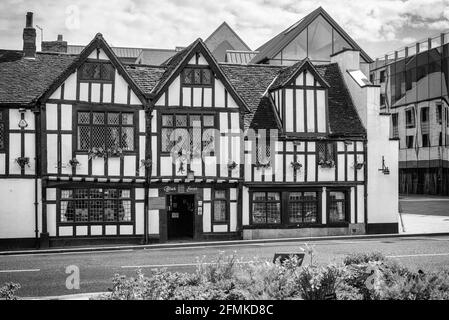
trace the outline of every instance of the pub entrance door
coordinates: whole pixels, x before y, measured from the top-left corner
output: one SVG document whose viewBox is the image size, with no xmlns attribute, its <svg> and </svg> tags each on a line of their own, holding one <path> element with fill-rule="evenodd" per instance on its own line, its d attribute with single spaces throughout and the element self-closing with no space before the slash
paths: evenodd
<svg viewBox="0 0 449 320">
<path fill-rule="evenodd" d="M 177 194 L 173 195 L 168 195 L 167 198 L 168 204 L 167 209 L 167 230 L 168 240 L 184 240 L 192 240 L 194 235 L 194 223 L 195 199 L 195 195 L 185 194 Z"/>
</svg>

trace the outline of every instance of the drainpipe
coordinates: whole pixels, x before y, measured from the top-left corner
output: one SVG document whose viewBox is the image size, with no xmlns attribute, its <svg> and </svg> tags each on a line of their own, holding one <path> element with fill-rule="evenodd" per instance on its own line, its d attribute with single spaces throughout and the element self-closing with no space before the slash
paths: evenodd
<svg viewBox="0 0 449 320">
<path fill-rule="evenodd" d="M 144 198 L 144 243 L 147 244 L 149 243 L 148 229 L 148 225 L 149 219 L 148 220 L 149 202 L 149 184 L 151 179 L 152 165 L 149 169 L 146 165 L 145 168 L 145 184 L 144 193 L 145 191 Z M 145 125 L 146 147 L 146 154 L 144 160 L 148 159 L 148 154 L 152 155 L 151 144 L 151 126 L 152 108 L 146 108 L 145 113 L 146 127 Z"/>
<path fill-rule="evenodd" d="M 36 248 L 40 247 L 39 246 L 39 227 L 38 222 L 39 224 L 38 217 L 39 208 L 38 191 L 38 180 L 40 169 L 39 171 L 40 166 L 39 145 L 40 124 L 39 117 L 39 105 L 36 105 L 34 112 L 35 130 L 35 163 L 34 192 L 34 199 L 35 221 L 35 232 Z"/>
<path fill-rule="evenodd" d="M 368 157 L 368 143 L 367 139 L 364 143 L 364 147 L 365 155 L 364 154 L 365 159 L 364 178 L 365 182 L 364 193 L 364 214 L 365 230 L 365 234 L 367 233 L 368 229 L 368 170 L 369 166 Z"/>
</svg>

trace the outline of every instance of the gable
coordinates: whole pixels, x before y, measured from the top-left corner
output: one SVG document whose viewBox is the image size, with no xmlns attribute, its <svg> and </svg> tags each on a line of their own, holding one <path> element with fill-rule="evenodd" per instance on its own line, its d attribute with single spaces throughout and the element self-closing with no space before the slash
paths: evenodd
<svg viewBox="0 0 449 320">
<path fill-rule="evenodd" d="M 64 73 L 59 78 L 49 89 L 42 99 L 43 102 L 49 99 L 56 99 L 94 103 L 110 103 L 119 104 L 142 105 L 146 104 L 145 98 L 112 51 L 99 33 L 93 41 L 83 50 L 75 63 Z"/>
<path fill-rule="evenodd" d="M 269 41 L 258 49 L 260 52 L 250 63 L 259 63 L 267 61 L 271 64 L 291 65 L 297 61 L 308 57 L 311 61 L 330 62 L 330 56 L 339 52 L 346 48 L 352 49 L 360 51 L 361 56 L 365 62 L 372 62 L 372 60 L 343 29 L 320 7 Z"/>
<path fill-rule="evenodd" d="M 166 72 L 157 86 L 154 93 L 157 106 L 205 107 L 230 108 L 236 108 L 241 107 L 247 111 L 247 105 L 243 102 L 227 79 L 211 54 L 199 38 L 195 43 L 190 46 L 176 56 L 168 63 Z"/>
</svg>

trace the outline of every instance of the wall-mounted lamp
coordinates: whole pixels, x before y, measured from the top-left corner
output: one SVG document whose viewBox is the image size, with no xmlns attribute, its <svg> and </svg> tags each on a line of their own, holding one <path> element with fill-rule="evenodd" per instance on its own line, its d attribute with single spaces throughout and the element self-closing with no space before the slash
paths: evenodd
<svg viewBox="0 0 449 320">
<path fill-rule="evenodd" d="M 20 108 L 19 111 L 21 118 L 21 119 L 18 124 L 19 127 L 21 128 L 25 128 L 29 125 L 28 124 L 25 119 L 25 117 L 26 109 L 24 108 Z"/>
<path fill-rule="evenodd" d="M 384 156 L 382 156 L 382 168 L 378 169 L 380 172 L 381 170 L 383 174 L 388 175 L 390 174 L 390 171 L 388 167 L 384 165 L 386 164 L 385 163 Z"/>
</svg>

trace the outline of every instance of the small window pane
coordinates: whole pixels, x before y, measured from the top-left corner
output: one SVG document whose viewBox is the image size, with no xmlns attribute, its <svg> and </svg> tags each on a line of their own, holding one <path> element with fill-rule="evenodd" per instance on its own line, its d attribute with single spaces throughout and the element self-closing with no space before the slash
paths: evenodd
<svg viewBox="0 0 449 320">
<path fill-rule="evenodd" d="M 121 114 L 117 113 L 108 113 L 108 124 L 115 125 L 119 125 L 119 115 Z"/>
<path fill-rule="evenodd" d="M 184 83 L 187 84 L 191 84 L 192 82 L 192 73 L 193 69 L 184 69 Z"/>
<path fill-rule="evenodd" d="M 105 148 L 105 127 L 101 126 L 102 127 L 95 126 L 93 127 L 92 128 L 92 145 L 90 146 L 97 148 Z"/>
<path fill-rule="evenodd" d="M 81 124 L 89 124 L 90 122 L 90 113 L 88 112 L 79 112 L 78 115 L 78 123 Z"/>
<path fill-rule="evenodd" d="M 131 201 L 129 200 L 123 200 L 119 202 L 119 208 L 118 213 L 119 221 L 121 221 L 126 222 L 131 221 Z"/>
<path fill-rule="evenodd" d="M 211 73 L 209 69 L 203 69 L 202 72 L 203 73 L 202 78 L 203 76 L 202 80 L 203 84 L 207 85 L 211 84 Z"/>
<path fill-rule="evenodd" d="M 197 115 L 191 115 L 190 118 L 190 126 L 195 127 L 201 127 L 201 116 Z"/>
<path fill-rule="evenodd" d="M 121 147 L 125 150 L 129 151 L 133 151 L 134 149 L 134 128 L 132 127 L 123 127 L 122 130 L 122 143 Z"/>
<path fill-rule="evenodd" d="M 5 132 L 4 128 L 5 128 L 3 123 L 0 123 L 0 149 L 4 149 Z M 1 112 L 0 114 L 1 116 Z"/>
<path fill-rule="evenodd" d="M 214 201 L 214 221 L 223 222 L 221 221 L 226 221 L 226 201 L 218 200 L 220 201 Z"/>
<path fill-rule="evenodd" d="M 108 127 L 107 130 L 107 137 L 106 135 L 107 142 L 106 147 L 109 148 L 118 148 L 120 144 L 120 140 L 119 127 Z"/>
<path fill-rule="evenodd" d="M 297 201 L 301 200 L 301 197 L 302 193 L 298 192 L 291 192 L 289 195 L 289 200 L 292 201 Z"/>
<path fill-rule="evenodd" d="M 252 218 L 252 223 L 255 224 L 263 224 L 267 222 L 266 219 L 266 208 L 265 203 L 253 203 Z"/>
<path fill-rule="evenodd" d="M 93 115 L 93 124 L 104 124 L 105 122 L 105 114 L 103 113 L 94 112 Z"/>
<path fill-rule="evenodd" d="M 90 127 L 86 126 L 79 126 L 78 129 L 78 149 L 81 150 L 87 151 L 89 149 L 90 139 Z"/>
<path fill-rule="evenodd" d="M 214 116 L 204 116 L 203 119 L 203 125 L 206 127 L 213 127 L 214 125 Z"/>
<path fill-rule="evenodd" d="M 172 127 L 173 125 L 173 116 L 169 115 L 163 115 L 162 118 L 162 126 L 167 126 Z"/>
<path fill-rule="evenodd" d="M 103 201 L 99 200 L 94 200 L 96 201 L 90 201 L 89 216 L 90 221 L 93 222 L 99 222 L 103 221 Z"/>
<path fill-rule="evenodd" d="M 72 190 L 61 190 L 61 198 L 66 199 L 71 199 L 73 195 L 73 194 Z"/>
<path fill-rule="evenodd" d="M 161 146 L 162 152 L 170 152 L 172 149 L 174 145 L 174 143 L 175 142 L 171 141 L 171 136 L 173 132 L 173 129 L 171 129 L 163 128 L 161 134 Z"/>
<path fill-rule="evenodd" d="M 122 113 L 122 124 L 125 125 L 132 125 L 133 123 L 133 114 L 131 113 Z"/>
<path fill-rule="evenodd" d="M 201 84 L 201 69 L 194 69 L 194 84 Z"/>
<path fill-rule="evenodd" d="M 115 70 L 112 64 L 106 63 L 107 64 L 102 64 L 102 80 L 106 80 L 111 81 L 114 79 L 115 71 Z"/>
<path fill-rule="evenodd" d="M 266 199 L 265 193 L 263 192 L 254 192 L 253 195 L 253 200 L 256 201 L 265 201 Z"/>
<path fill-rule="evenodd" d="M 112 200 L 108 200 L 104 201 L 104 209 L 105 221 L 115 221 L 118 209 L 117 211 L 117 200 L 116 200 L 110 199 Z"/>
<path fill-rule="evenodd" d="M 267 223 L 280 223 L 280 203 L 267 203 Z"/>
<path fill-rule="evenodd" d="M 226 191 L 224 190 L 216 190 L 215 193 L 215 198 L 227 199 L 226 198 Z"/>
<path fill-rule="evenodd" d="M 291 202 L 293 203 L 289 203 L 289 221 L 292 223 L 301 223 L 302 221 L 302 203 L 298 202 Z"/>
<path fill-rule="evenodd" d="M 186 127 L 187 125 L 187 116 L 183 115 L 177 115 L 176 118 L 176 126 L 181 126 Z"/>
<path fill-rule="evenodd" d="M 276 201 L 280 200 L 280 193 L 275 193 L 269 192 L 267 195 L 267 200 L 270 201 Z"/>
</svg>

